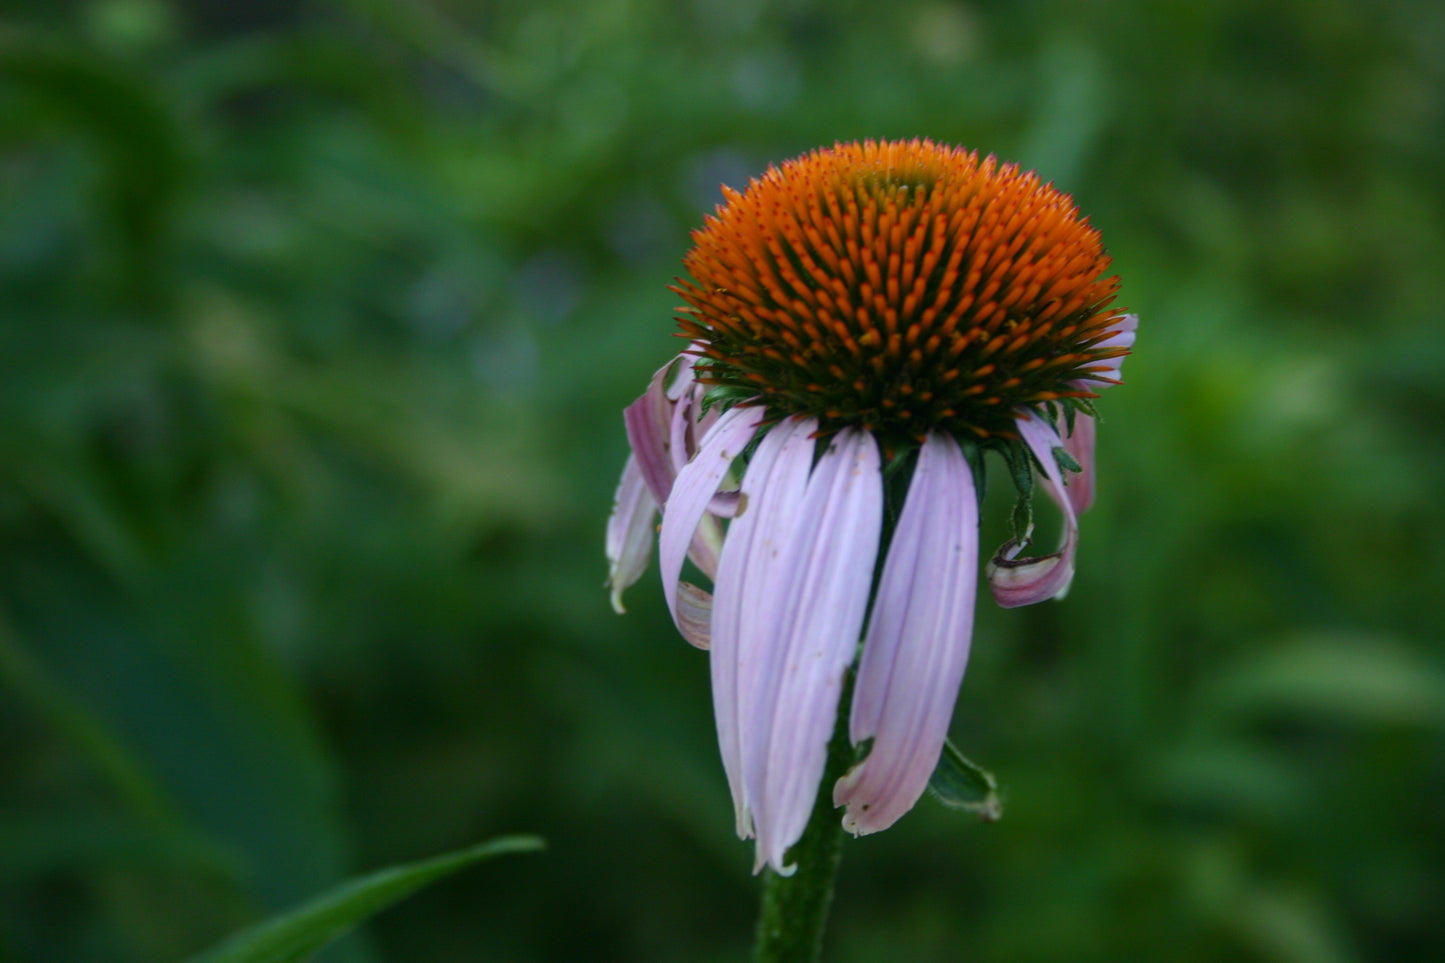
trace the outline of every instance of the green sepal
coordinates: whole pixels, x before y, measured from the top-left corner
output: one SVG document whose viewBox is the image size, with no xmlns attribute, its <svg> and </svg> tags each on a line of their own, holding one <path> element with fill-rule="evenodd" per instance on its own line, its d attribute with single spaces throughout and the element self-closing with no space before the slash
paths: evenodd
<svg viewBox="0 0 1445 963">
<path fill-rule="evenodd" d="M 1077 415 L 1082 414 L 1097 419 L 1099 417 L 1092 398 L 1069 397 L 1055 402 L 1050 402 L 1047 407 L 1051 420 L 1058 422 L 1061 416 L 1065 427 L 1064 435 L 1072 435 L 1075 429 L 1075 422 Z"/>
<path fill-rule="evenodd" d="M 721 411 L 725 411 L 744 401 L 757 397 L 758 392 L 754 389 L 749 389 L 732 385 L 712 385 L 703 395 L 700 405 L 699 414 L 705 414 L 715 406 Z"/>
<path fill-rule="evenodd" d="M 993 774 L 965 757 L 950 740 L 946 740 L 937 766 L 929 781 L 929 790 L 945 807 L 969 812 L 988 822 L 998 821 L 1002 816 L 1003 809 L 996 779 Z"/>
<path fill-rule="evenodd" d="M 472 864 L 500 855 L 544 849 L 545 842 L 537 836 L 518 835 L 502 837 L 433 858 L 382 870 L 344 883 L 302 906 L 239 931 L 209 951 L 190 959 L 187 963 L 299 963 L 373 915 L 432 882 Z"/>
<path fill-rule="evenodd" d="M 1070 453 L 1065 449 L 1061 447 L 1054 447 L 1052 451 L 1055 458 L 1062 469 L 1075 473 L 1082 473 L 1082 467 Z"/>
<path fill-rule="evenodd" d="M 921 447 L 915 442 L 909 442 L 894 450 L 891 457 L 884 466 L 882 474 L 884 495 L 885 527 L 890 540 L 892 530 L 901 514 L 917 463 L 917 457 Z M 880 558 L 886 557 L 886 541 L 880 552 Z"/>
<path fill-rule="evenodd" d="M 1072 434 L 1073 422 L 1073 415 L 1078 412 L 1098 420 L 1099 416 L 1093 398 L 1069 398 L 1067 408 L 1069 412 L 1069 429 Z"/>
<path fill-rule="evenodd" d="M 883 467 L 883 476 L 885 484 L 900 484 L 905 491 L 911 479 L 912 471 L 916 464 L 916 457 L 922 446 L 915 442 L 911 442 L 896 447 L 892 451 L 891 456 Z"/>
<path fill-rule="evenodd" d="M 1030 498 L 1021 496 L 1016 502 L 1010 517 L 1014 544 L 1021 548 L 1028 544 L 1031 539 L 1033 527 L 1032 516 L 1032 503 Z"/>
<path fill-rule="evenodd" d="M 1027 545 L 1031 539 L 1033 530 L 1032 499 L 1034 488 L 1033 468 L 1029 453 L 1022 443 L 1016 441 L 1000 447 L 1019 496 L 1011 515 L 1014 544 L 1020 547 Z"/>
<path fill-rule="evenodd" d="M 972 473 L 977 501 L 981 506 L 986 494 L 987 482 L 986 466 L 984 460 L 984 449 L 976 441 L 966 438 L 955 438 Z"/>
</svg>

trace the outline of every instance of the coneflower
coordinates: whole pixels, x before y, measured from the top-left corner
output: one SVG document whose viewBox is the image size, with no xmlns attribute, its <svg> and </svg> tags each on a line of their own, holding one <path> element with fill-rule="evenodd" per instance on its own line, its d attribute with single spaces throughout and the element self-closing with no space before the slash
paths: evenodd
<svg viewBox="0 0 1445 963">
<path fill-rule="evenodd" d="M 657 511 L 662 513 L 659 556 L 667 602 L 681 634 L 709 652 L 718 738 L 741 837 L 757 839 L 756 864 L 787 874 L 786 850 L 801 837 L 817 796 L 847 671 L 857 664 L 847 734 L 866 753 L 831 788 L 846 829 L 865 834 L 889 827 L 918 800 L 939 760 L 970 647 L 979 551 L 978 500 L 986 450 L 1000 451 L 1021 494 L 1012 538 L 986 565 L 995 600 L 1010 608 L 1062 595 L 1072 578 L 1078 516 L 1092 500 L 1095 392 L 1117 382 L 1121 362 L 1134 341 L 1137 318 L 1112 307 L 1118 285 L 1098 236 L 1067 196 L 1030 173 L 957 148 L 918 141 L 839 144 L 771 168 L 707 218 L 684 262 L 689 276 L 673 289 L 686 303 L 678 320 L 688 346 L 625 413 L 631 449 L 607 535 L 613 605 L 647 566 Z M 1029 501 L 1036 474 L 1064 517 L 1062 544 L 1052 553 L 1024 557 L 1032 531 Z M 688 557 L 713 583 L 711 593 L 681 578 Z"/>
</svg>

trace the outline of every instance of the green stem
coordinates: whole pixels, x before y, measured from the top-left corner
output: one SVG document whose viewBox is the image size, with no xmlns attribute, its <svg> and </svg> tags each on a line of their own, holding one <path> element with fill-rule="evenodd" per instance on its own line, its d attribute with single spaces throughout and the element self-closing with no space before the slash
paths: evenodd
<svg viewBox="0 0 1445 963">
<path fill-rule="evenodd" d="M 769 868 L 764 870 L 763 890 L 754 959 L 759 963 L 813 963 L 820 958 L 825 925 L 841 860 L 844 833 L 841 818 L 832 801 L 833 785 L 853 763 L 856 753 L 848 737 L 847 722 L 853 684 L 853 672 L 847 672 L 839 704 L 838 720 L 829 746 L 827 762 L 813 811 L 802 838 L 788 851 L 788 858 L 798 867 L 792 876 L 781 876 Z"/>
</svg>

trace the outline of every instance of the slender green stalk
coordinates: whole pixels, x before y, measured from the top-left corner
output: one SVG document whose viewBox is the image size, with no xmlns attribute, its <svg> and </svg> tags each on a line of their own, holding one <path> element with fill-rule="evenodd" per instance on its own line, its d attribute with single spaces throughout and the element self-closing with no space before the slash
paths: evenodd
<svg viewBox="0 0 1445 963">
<path fill-rule="evenodd" d="M 840 862 L 844 838 L 841 817 L 832 800 L 833 786 L 857 757 L 848 737 L 847 722 L 853 684 L 853 672 L 847 672 L 839 705 L 838 720 L 829 746 L 827 762 L 815 806 L 803 835 L 787 854 L 797 867 L 794 875 L 783 877 L 769 868 L 764 870 L 763 890 L 754 959 L 759 963 L 812 963 L 820 958 L 823 936 Z"/>
</svg>

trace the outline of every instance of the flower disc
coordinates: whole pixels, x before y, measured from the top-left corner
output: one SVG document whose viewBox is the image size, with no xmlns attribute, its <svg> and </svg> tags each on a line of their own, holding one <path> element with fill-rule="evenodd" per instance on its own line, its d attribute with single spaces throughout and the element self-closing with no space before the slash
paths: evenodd
<svg viewBox="0 0 1445 963">
<path fill-rule="evenodd" d="M 801 414 L 819 419 L 825 433 L 856 425 L 878 433 L 885 442 L 920 438 L 935 427 L 963 437 L 1013 436 L 1017 406 L 1093 396 L 1080 382 L 1125 349 L 1098 347 L 1121 312 L 1109 309 L 1118 288 L 1098 233 L 1080 217 L 1070 197 L 1014 166 L 926 140 L 839 144 L 772 167 L 742 193 L 723 188 L 726 200 L 693 236 L 695 245 L 683 262 L 692 278 L 672 289 L 688 302 L 679 323 L 700 356 L 699 377 L 739 398 L 756 399 L 782 415 Z"/>
</svg>

